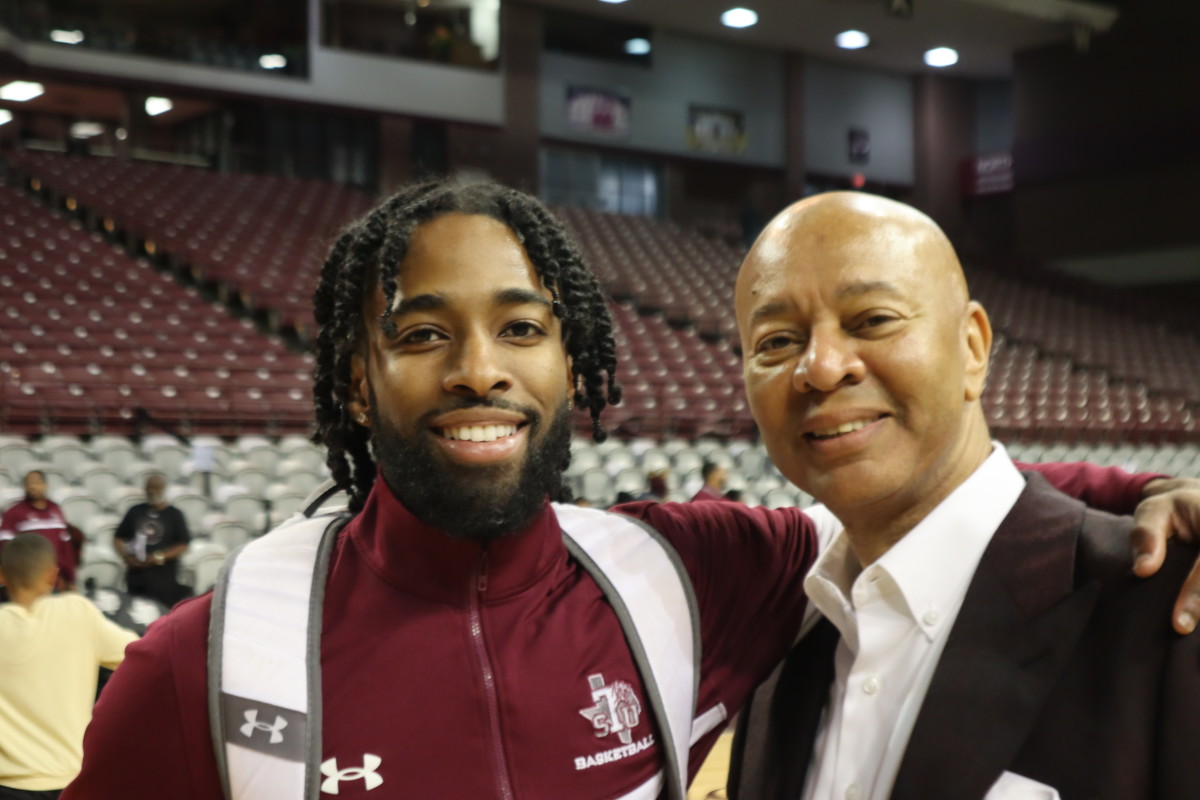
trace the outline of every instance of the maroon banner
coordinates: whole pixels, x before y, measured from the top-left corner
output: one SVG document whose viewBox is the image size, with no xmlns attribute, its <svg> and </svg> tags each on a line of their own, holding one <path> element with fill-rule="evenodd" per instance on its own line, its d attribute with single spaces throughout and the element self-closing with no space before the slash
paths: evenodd
<svg viewBox="0 0 1200 800">
<path fill-rule="evenodd" d="M 964 196 L 970 197 L 1011 192 L 1013 188 L 1013 161 L 1011 152 L 1004 151 L 978 155 L 963 159 L 960 167 L 962 192 Z"/>
</svg>

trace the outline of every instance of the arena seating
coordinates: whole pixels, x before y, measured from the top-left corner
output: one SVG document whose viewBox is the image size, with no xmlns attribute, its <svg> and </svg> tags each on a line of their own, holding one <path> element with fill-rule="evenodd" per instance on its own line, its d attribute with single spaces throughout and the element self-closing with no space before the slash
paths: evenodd
<svg viewBox="0 0 1200 800">
<path fill-rule="evenodd" d="M 736 338 L 736 324 L 732 315 L 734 282 L 742 254 L 722 240 L 710 238 L 675 224 L 647 218 L 608 214 L 582 209 L 561 207 L 553 210 L 567 225 L 610 294 L 618 300 L 630 300 L 638 310 L 649 313 L 661 313 L 667 321 L 678 325 L 691 324 L 706 338 L 731 340 Z"/>
<path fill-rule="evenodd" d="M 142 488 L 148 474 L 164 474 L 172 502 L 183 512 L 196 541 L 183 563 L 184 578 L 202 590 L 208 587 L 226 554 L 298 510 L 304 497 L 328 477 L 324 454 L 303 436 L 293 435 L 270 439 L 255 434 L 228 439 L 197 435 L 185 447 L 170 435 L 149 435 L 136 442 L 126 437 L 102 435 L 88 438 L 66 435 L 31 437 L 0 434 L 0 509 L 21 498 L 24 473 L 40 468 L 46 476 L 49 497 L 60 505 L 67 519 L 85 534 L 84 565 L 98 565 L 85 570 L 101 586 L 116 586 L 113 576 L 124 572 L 111 546 L 112 536 L 126 509 L 144 500 Z M 211 460 L 212 469 L 207 475 L 196 467 Z"/>
<path fill-rule="evenodd" d="M 46 474 L 50 496 L 85 535 L 84 563 L 101 586 L 119 586 L 121 578 L 110 540 L 125 510 L 143 499 L 141 486 L 150 472 L 160 472 L 169 480 L 168 494 L 186 516 L 195 540 L 183 563 L 182 578 L 201 592 L 209 587 L 227 553 L 298 509 L 302 498 L 328 476 L 323 451 L 297 435 L 272 438 L 252 435 L 233 438 L 195 437 L 185 447 L 172 437 L 154 434 L 135 441 L 119 436 L 78 437 L 67 435 L 36 437 L 0 435 L 0 509 L 21 497 L 21 478 L 28 469 L 41 468 Z M 791 485 L 773 467 L 762 444 L 740 441 L 646 437 L 612 438 L 600 445 L 580 435 L 572 443 L 572 461 L 565 478 L 576 494 L 601 507 L 614 503 L 622 490 L 636 497 L 647 489 L 647 472 L 668 468 L 669 500 L 686 500 L 700 487 L 700 467 L 706 459 L 727 467 L 730 488 L 741 490 L 747 505 L 808 506 L 813 500 Z M 1135 471 L 1155 471 L 1200 478 L 1200 444 L 1049 444 L 1009 440 L 1009 454 L 1026 461 L 1085 460 Z M 194 468 L 201 450 L 212 458 L 213 469 L 207 478 Z"/>
<path fill-rule="evenodd" d="M 744 396 L 740 359 L 725 346 L 702 340 L 689 331 L 672 327 L 660 315 L 642 315 L 625 302 L 612 306 L 617 332 L 618 380 L 622 384 L 626 400 L 606 413 L 607 423 L 626 435 L 751 437 L 755 429 Z"/>
<path fill-rule="evenodd" d="M 0 423 L 5 431 L 132 432 L 138 408 L 164 422 L 183 424 L 186 430 L 232 432 L 306 430 L 311 413 L 310 384 L 311 358 L 288 350 L 281 342 L 260 334 L 250 322 L 235 319 L 219 304 L 204 303 L 199 294 L 83 229 L 79 223 L 66 221 L 15 190 L 0 186 L 0 333 Z"/>
<path fill-rule="evenodd" d="M 1200 335 L 1188 316 L 1153 295 L 1116 291 L 1014 265 L 1012 274 L 969 268 L 972 290 L 988 307 L 998 336 L 984 408 L 997 435 L 1034 439 L 1188 441 L 1200 439 L 1200 373 L 1178 365 L 1200 363 Z M 620 435 L 753 437 L 754 429 L 743 395 L 731 296 L 741 253 L 724 238 L 711 237 L 672 223 L 571 208 L 557 208 L 613 298 L 624 403 L 607 414 L 607 423 Z M 18 169 L 140 238 L 154 250 L 237 292 L 245 305 L 270 308 L 285 323 L 310 333 L 310 292 L 331 230 L 370 202 L 363 194 L 324 184 L 261 177 L 220 175 L 195 169 L 25 151 L 9 158 Z M 136 376 L 165 394 L 158 407 L 202 403 L 210 386 L 193 373 L 189 361 L 153 368 L 135 361 L 147 374 Z M 237 362 L 243 391 L 235 416 L 244 419 L 282 399 L 280 385 L 256 386 L 259 368 L 271 379 L 280 369 L 273 363 L 247 366 Z M 285 367 L 287 399 L 300 406 L 308 403 L 308 378 Z M 112 403 L 111 391 L 87 389 L 88 403 Z M 223 349 L 212 341 L 179 349 L 199 353 Z M 37 404 L 27 387 L 15 392 L 15 403 Z M 122 330 L 131 340 L 148 336 L 132 324 Z M 74 385 L 83 390 L 86 376 L 76 368 Z M 208 366 L 233 374 L 234 363 Z M 288 354 L 267 347 L 277 360 Z M 54 360 L 28 358 L 34 365 Z"/>
<path fill-rule="evenodd" d="M 332 184 L 267 176 L 221 174 L 197 168 L 109 158 L 96 158 L 26 150 L 12 153 L 7 159 L 17 170 L 144 241 L 147 251 L 168 253 L 193 270 L 199 278 L 229 287 L 247 307 L 268 308 L 278 314 L 280 323 L 304 330 L 312 325 L 311 292 L 331 241 L 341 226 L 370 207 L 371 199 L 361 192 Z"/>
<path fill-rule="evenodd" d="M 1200 438 L 1200 372 L 1179 366 L 1200 364 L 1200 334 L 1181 321 L 1195 318 L 1151 295 L 1100 288 L 1077 279 L 1023 270 L 1013 277 L 981 269 L 967 269 L 973 292 L 987 307 L 998 335 L 985 405 L 994 430 L 999 435 L 1120 440 L 1128 437 L 1161 440 Z M 710 239 L 671 223 L 564 208 L 556 211 L 566 221 L 609 291 L 645 319 L 661 319 L 676 327 L 685 326 L 707 340 L 729 342 L 736 339 L 732 295 L 740 254 L 723 240 Z M 630 402 L 663 403 L 662 395 L 635 387 Z M 635 369 L 645 373 L 645 352 L 631 350 Z M 731 364 L 728 379 L 740 385 L 733 397 L 741 399 L 740 376 Z M 628 313 L 618 315 L 622 326 L 635 325 L 637 318 Z M 744 421 L 745 403 L 733 409 L 733 418 Z M 721 361 L 727 346 L 715 348 L 714 358 Z M 735 433 L 754 429 L 737 423 Z M 707 382 L 708 396 L 720 391 Z M 661 377 L 663 365 L 651 367 Z"/>
</svg>

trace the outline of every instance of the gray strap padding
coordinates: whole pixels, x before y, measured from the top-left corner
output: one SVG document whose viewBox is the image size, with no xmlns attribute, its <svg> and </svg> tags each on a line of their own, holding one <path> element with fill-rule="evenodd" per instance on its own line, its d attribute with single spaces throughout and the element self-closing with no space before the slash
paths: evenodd
<svg viewBox="0 0 1200 800">
<path fill-rule="evenodd" d="M 568 550 L 596 581 L 619 619 L 645 687 L 655 719 L 662 736 L 668 798 L 685 800 L 692 727 L 698 698 L 701 649 L 698 608 L 690 580 L 676 551 L 657 531 L 627 516 L 555 503 L 554 509 L 563 529 Z"/>
<path fill-rule="evenodd" d="M 326 576 L 333 543 L 349 516 L 325 512 L 312 520 L 299 514 L 265 536 L 247 543 L 226 560 L 214 590 L 209 635 L 208 670 L 208 700 L 215 755 L 225 796 L 231 800 L 317 800 L 320 791 L 321 707 L 320 637 Z"/>
</svg>

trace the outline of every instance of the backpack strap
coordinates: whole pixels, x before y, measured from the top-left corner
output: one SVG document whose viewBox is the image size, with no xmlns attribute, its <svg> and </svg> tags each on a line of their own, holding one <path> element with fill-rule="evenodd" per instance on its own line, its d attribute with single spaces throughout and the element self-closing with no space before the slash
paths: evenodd
<svg viewBox="0 0 1200 800">
<path fill-rule="evenodd" d="M 214 589 L 209 630 L 208 665 L 209 715 L 218 770 L 226 799 L 317 800 L 320 791 L 321 731 L 321 675 L 319 653 L 325 581 L 330 554 L 338 532 L 350 518 L 329 501 L 333 495 L 322 486 L 306 504 L 306 509 L 270 533 L 247 543 L 226 560 Z"/>
<path fill-rule="evenodd" d="M 685 800 L 692 726 L 698 699 L 700 654 L 699 613 L 690 579 L 676 551 L 657 531 L 628 516 L 555 503 L 554 510 L 563 529 L 568 550 L 597 582 L 619 619 L 645 687 L 654 717 L 664 741 L 667 798 Z"/>
<path fill-rule="evenodd" d="M 319 487 L 303 512 L 267 535 L 249 542 L 228 558 L 215 588 L 210 621 L 208 664 L 209 713 L 218 768 L 227 799 L 319 800 L 322 749 L 320 643 L 324 591 L 329 559 L 338 532 L 349 519 L 334 492 Z M 630 517 L 566 505 L 554 504 L 568 550 L 597 583 L 616 613 L 643 681 L 654 717 L 664 741 L 665 781 L 669 800 L 685 800 L 688 758 L 699 685 L 700 644 L 698 610 L 689 578 L 676 552 L 657 531 Z M 658 791 L 647 784 L 632 796 Z"/>
</svg>

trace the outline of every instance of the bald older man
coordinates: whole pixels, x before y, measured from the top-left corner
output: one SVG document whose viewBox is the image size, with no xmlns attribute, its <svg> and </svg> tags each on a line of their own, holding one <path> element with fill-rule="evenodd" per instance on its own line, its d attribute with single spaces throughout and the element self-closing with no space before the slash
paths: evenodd
<svg viewBox="0 0 1200 800">
<path fill-rule="evenodd" d="M 1133 526 L 1130 520 L 1092 512 L 1015 467 L 1001 445 L 991 441 L 981 402 L 993 337 L 988 314 L 969 294 L 951 243 L 929 218 L 900 203 L 857 193 L 831 193 L 796 203 L 771 222 L 746 258 L 737 282 L 736 301 L 749 401 L 773 461 L 786 477 L 832 510 L 844 528 L 805 578 L 805 590 L 822 617 L 755 698 L 741 721 L 731 785 L 738 798 L 881 800 L 885 798 L 1192 798 L 1200 784 L 1200 763 L 1189 745 L 1200 739 L 1200 639 L 1173 634 L 1165 621 L 1191 556 L 1171 551 L 1158 578 L 1134 579 L 1129 549 L 1110 546 Z"/>
</svg>

